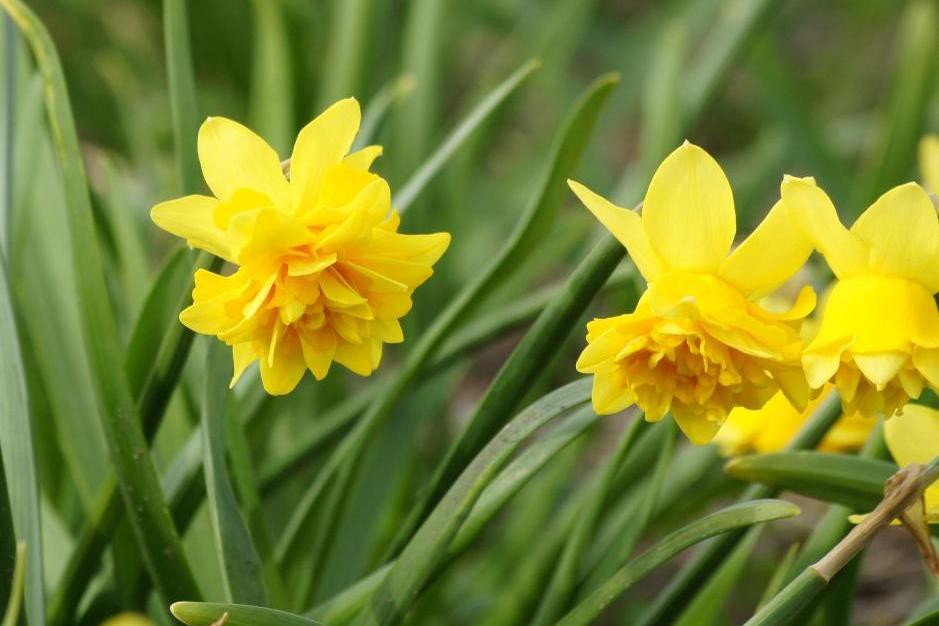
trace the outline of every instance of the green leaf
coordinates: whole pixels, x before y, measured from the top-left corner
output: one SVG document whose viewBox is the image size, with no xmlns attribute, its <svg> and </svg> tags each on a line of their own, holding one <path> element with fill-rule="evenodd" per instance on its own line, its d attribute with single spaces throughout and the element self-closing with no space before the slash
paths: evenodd
<svg viewBox="0 0 939 626">
<path fill-rule="evenodd" d="M 38 626 L 45 623 L 43 570 L 39 494 L 31 419 L 28 403 L 25 378 L 12 305 L 8 288 L 6 264 L 0 261 L 0 356 L 0 419 L 0 448 L 16 540 L 26 545 L 25 603 L 27 622 L 32 626 Z"/>
<path fill-rule="evenodd" d="M 17 60 L 16 56 L 17 46 L 16 28 L 10 17 L 3 15 L 3 72 L 4 92 L 2 106 L 0 110 L 0 136 L 3 140 L 3 148 L 0 152 L 0 253 L 9 259 L 10 243 L 12 239 L 14 195 L 13 191 L 15 124 L 17 93 Z"/>
<path fill-rule="evenodd" d="M 807 568 L 791 583 L 759 610 L 751 619 L 746 622 L 744 626 L 782 626 L 786 624 L 816 597 L 826 586 L 824 579 L 812 568 Z"/>
<path fill-rule="evenodd" d="M 216 624 L 224 624 L 224 626 L 320 626 L 319 622 L 305 617 L 269 608 L 236 604 L 192 602 L 176 602 L 169 607 L 173 615 L 179 620 L 188 626 L 212 626 Z M 227 620 L 219 622 L 227 614 Z"/>
<path fill-rule="evenodd" d="M 188 566 L 163 497 L 123 369 L 122 352 L 105 285 L 81 154 L 61 66 L 50 37 L 38 18 L 19 0 L 1 0 L 1 4 L 15 21 L 31 47 L 46 85 L 46 106 L 52 138 L 58 154 L 66 198 L 66 211 L 76 276 L 82 333 L 104 428 L 132 527 L 151 574 L 165 598 L 198 597 L 198 590 Z"/>
<path fill-rule="evenodd" d="M 355 140 L 352 150 L 357 150 L 368 146 L 378 134 L 380 127 L 392 105 L 403 102 L 413 92 L 415 84 L 412 76 L 405 74 L 391 81 L 383 87 L 370 99 L 363 112 L 360 128 Z"/>
<path fill-rule="evenodd" d="M 163 19 L 164 37 L 175 150 L 175 158 L 180 188 L 183 193 L 197 193 L 201 188 L 201 169 L 198 162 L 196 146 L 199 121 L 198 107 L 190 48 L 186 0 L 163 0 Z"/>
<path fill-rule="evenodd" d="M 642 416 L 636 416 L 624 432 L 616 449 L 599 475 L 583 505 L 579 510 L 574 528 L 568 538 L 549 584 L 542 595 L 542 600 L 532 623 L 536 625 L 545 625 L 552 624 L 569 608 L 576 586 L 579 581 L 581 561 L 588 543 L 593 536 L 599 519 L 618 471 L 624 460 L 633 449 L 636 438 L 645 422 Z M 667 442 L 668 450 L 662 452 L 664 456 L 669 456 L 674 437 L 668 437 Z"/>
<path fill-rule="evenodd" d="M 590 624 L 606 607 L 634 584 L 656 568 L 690 546 L 709 538 L 729 531 L 799 514 L 799 508 L 790 503 L 777 500 L 756 500 L 733 505 L 695 521 L 671 533 L 653 547 L 624 566 L 561 620 L 557 626 L 580 626 Z"/>
<path fill-rule="evenodd" d="M 897 55 L 894 62 L 894 78 L 885 89 L 886 101 L 881 117 L 875 149 L 870 152 L 862 174 L 857 177 L 858 193 L 853 204 L 854 212 L 859 212 L 888 189 L 907 180 L 917 152 L 916 147 L 924 128 L 928 106 L 933 96 L 932 86 L 935 80 L 937 37 L 939 33 L 939 14 L 935 3 L 930 0 L 917 0 L 906 5 L 895 36 Z"/>
<path fill-rule="evenodd" d="M 752 551 L 761 533 L 763 526 L 749 528 L 746 535 L 720 567 L 700 590 L 675 623 L 675 626 L 708 626 L 716 623 L 724 608 L 727 601 L 752 557 Z"/>
<path fill-rule="evenodd" d="M 799 552 L 799 544 L 792 544 L 787 550 L 785 554 L 776 567 L 772 576 L 766 586 L 758 606 L 762 606 L 780 591 L 787 581 L 787 576 L 793 565 Z"/>
<path fill-rule="evenodd" d="M 509 240 L 492 263 L 461 291 L 437 317 L 409 353 L 393 381 L 373 403 L 354 429 L 335 450 L 295 508 L 277 547 L 278 560 L 286 569 L 285 580 L 296 580 L 318 570 L 322 548 L 329 545 L 335 517 L 332 509 L 321 502 L 324 497 L 333 497 L 333 506 L 339 507 L 338 495 L 330 495 L 330 488 L 336 494 L 344 492 L 353 473 L 352 467 L 374 433 L 387 421 L 392 409 L 410 388 L 445 338 L 464 320 L 477 304 L 501 284 L 517 269 L 527 250 L 536 243 L 564 196 L 559 187 L 577 162 L 602 106 L 616 82 L 614 75 L 596 80 L 574 108 L 556 147 L 549 159 L 543 180 Z M 583 304 L 577 299 L 585 293 L 594 294 L 605 281 L 600 280 L 595 284 L 590 281 L 575 287 L 558 300 L 566 306 L 551 316 L 550 322 L 542 322 L 541 338 L 528 339 L 527 348 L 533 358 L 538 357 L 538 350 L 533 351 L 534 341 L 550 341 L 556 323 L 568 329 Z M 301 561 L 300 556 L 311 554 L 299 547 L 300 538 L 311 534 L 315 548 L 312 561 Z M 416 516 L 399 536 L 403 544 L 421 518 Z M 324 523 L 313 529 L 314 511 Z M 622 256 L 622 246 L 616 245 L 617 262 Z M 609 277 L 615 263 L 611 264 L 603 279 Z M 301 583 L 300 587 L 314 588 L 311 583 Z"/>
<path fill-rule="evenodd" d="M 565 412 L 589 400 L 591 384 L 590 379 L 580 379 L 548 394 L 528 407 L 508 423 L 473 460 L 460 476 L 404 549 L 370 605 L 371 609 L 364 614 L 362 624 L 395 624 L 400 622 L 408 608 L 438 565 L 450 543 L 483 491 L 497 475 L 521 443 L 539 428 Z"/>
<path fill-rule="evenodd" d="M 693 556 L 667 586 L 658 593 L 655 600 L 645 610 L 636 622 L 637 626 L 663 626 L 671 623 L 687 604 L 692 596 L 704 585 L 711 575 L 729 555 L 746 533 L 740 531 L 733 531 L 704 547 Z M 841 403 L 836 394 L 831 395 L 786 446 L 788 451 L 815 448 L 841 414 Z M 744 502 L 755 499 L 773 497 L 779 490 L 760 485 L 753 485 L 741 495 L 740 501 Z"/>
<path fill-rule="evenodd" d="M 436 503 L 457 475 L 518 406 L 524 394 L 571 331 L 574 325 L 626 253 L 619 242 L 608 236 L 572 274 L 557 297 L 543 311 L 500 370 L 459 438 L 435 473 L 428 494 L 414 509 L 415 513 L 405 525 L 392 551 L 395 552 Z M 522 221 L 506 247 L 484 277 L 477 284 L 481 286 L 474 293 L 463 292 L 478 301 L 522 262 L 544 234 L 557 207 L 567 195 L 566 181 L 574 171 L 602 108 L 619 78 L 614 75 L 607 75 L 596 80 L 574 107 L 557 137 L 548 165 Z"/>
<path fill-rule="evenodd" d="M 254 0 L 252 4 L 254 35 L 254 42 L 250 97 L 250 117 L 254 130 L 267 140 L 279 154 L 289 154 L 293 141 L 294 125 L 292 67 L 292 62 L 281 0 Z"/>
<path fill-rule="evenodd" d="M 486 121 L 532 72 L 540 67 L 540 63 L 534 59 L 524 64 L 486 95 L 450 133 L 436 150 L 394 194 L 392 204 L 402 215 L 424 188 L 450 158 L 482 123 Z"/>
<path fill-rule="evenodd" d="M 329 40 L 323 63 L 324 72 L 321 82 L 321 90 L 319 94 L 319 110 L 323 110 L 338 100 L 358 93 L 368 40 L 369 22 L 374 7 L 371 0 L 334 0 L 330 8 L 332 20 L 328 30 Z"/>
<path fill-rule="evenodd" d="M 228 384 L 232 375 L 232 362 L 229 348 L 219 341 L 211 340 L 206 361 L 202 424 L 205 478 L 208 508 L 221 568 L 223 585 L 229 602 L 247 603 L 257 605 L 266 605 L 265 584 L 261 562 L 230 483 L 226 463 L 226 410 L 228 395 Z"/>
<path fill-rule="evenodd" d="M 897 471 L 896 465 L 888 462 L 854 456 L 804 451 L 797 451 L 741 457 L 728 462 L 725 469 L 729 475 L 751 482 L 757 482 L 777 488 L 791 491 L 830 502 L 840 503 L 859 511 L 869 511 L 882 499 L 884 482 Z"/>
<path fill-rule="evenodd" d="M 2 621 L 2 626 L 16 626 L 19 622 L 19 615 L 23 597 L 25 573 L 27 557 L 27 552 L 25 542 L 20 541 L 16 547 L 15 569 L 11 578 L 9 600 L 6 606 Z"/>
</svg>

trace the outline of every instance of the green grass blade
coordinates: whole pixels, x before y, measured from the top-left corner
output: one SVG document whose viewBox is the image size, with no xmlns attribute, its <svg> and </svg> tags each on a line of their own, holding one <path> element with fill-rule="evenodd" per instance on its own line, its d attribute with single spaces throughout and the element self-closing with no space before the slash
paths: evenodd
<svg viewBox="0 0 939 626">
<path fill-rule="evenodd" d="M 0 123 L 0 136 L 3 140 L 3 149 L 0 153 L 0 253 L 9 258 L 10 243 L 12 239 L 13 217 L 13 198 L 14 149 L 15 133 L 14 129 L 17 94 L 16 86 L 17 82 L 16 70 L 17 64 L 16 53 L 17 47 L 16 28 L 10 17 L 4 13 L 3 20 L 3 77 L 4 91 Z"/>
<path fill-rule="evenodd" d="M 807 568 L 791 583 L 759 610 L 751 619 L 746 622 L 744 626 L 782 626 L 790 623 L 791 619 L 802 611 L 826 586 L 824 579 L 813 569 Z"/>
<path fill-rule="evenodd" d="M 721 566 L 700 590 L 675 623 L 675 626 L 708 626 L 716 623 L 728 599 L 735 588 L 746 566 L 752 558 L 752 551 L 762 531 L 762 526 L 749 528 L 745 537 L 737 546 Z"/>
<path fill-rule="evenodd" d="M 694 544 L 704 540 L 735 529 L 746 528 L 756 524 L 794 516 L 800 513 L 798 507 L 787 502 L 775 500 L 756 500 L 734 505 L 707 516 L 673 532 L 647 551 L 629 562 L 600 587 L 558 622 L 558 626 L 585 626 L 598 617 L 607 606 L 635 583 L 660 565 Z"/>
<path fill-rule="evenodd" d="M 204 459 L 204 470 L 208 506 L 222 573 L 222 582 L 229 602 L 262 605 L 267 604 L 262 565 L 244 518 L 238 506 L 228 475 L 226 460 L 226 415 L 228 396 L 228 386 L 232 373 L 232 363 L 229 348 L 220 342 L 213 340 L 209 346 L 206 363 L 202 424 Z"/>
<path fill-rule="evenodd" d="M 46 105 L 50 129 L 59 158 L 67 202 L 66 213 L 72 245 L 73 263 L 75 267 L 83 336 L 105 431 L 132 526 L 150 572 L 165 598 L 198 597 L 198 590 L 188 566 L 163 497 L 123 369 L 122 353 L 105 286 L 81 155 L 61 66 L 50 37 L 37 17 L 18 0 L 3 0 L 2 5 L 9 12 L 29 43 L 46 84 Z"/>
<path fill-rule="evenodd" d="M 254 45 L 249 110 L 252 126 L 259 135 L 265 138 L 279 154 L 288 154 L 291 148 L 294 129 L 292 62 L 283 11 L 283 3 L 278 0 L 253 0 L 252 5 L 254 32 Z"/>
<path fill-rule="evenodd" d="M 201 169 L 198 163 L 196 145 L 199 116 L 195 84 L 190 47 L 186 0 L 163 0 L 163 18 L 164 40 L 170 97 L 177 172 L 179 179 L 180 191 L 184 193 L 196 193 L 201 187 Z"/>
<path fill-rule="evenodd" d="M 588 543 L 593 536 L 603 508 L 607 501 L 617 473 L 626 456 L 632 451 L 638 434 L 645 423 L 642 416 L 637 416 L 625 430 L 617 447 L 599 476 L 584 504 L 578 512 L 576 524 L 568 538 L 549 584 L 542 597 L 542 601 L 532 623 L 537 626 L 552 624 L 569 609 L 579 577 L 581 561 Z M 669 447 L 675 438 L 671 437 L 667 440 Z"/>
<path fill-rule="evenodd" d="M 486 95 L 450 133 L 437 149 L 403 185 L 394 194 L 392 204 L 400 213 L 404 213 L 430 181 L 450 158 L 482 123 L 486 121 L 532 72 L 540 66 L 539 61 L 533 60 L 524 64 Z"/>
<path fill-rule="evenodd" d="M 32 428 L 28 403 L 25 376 L 7 279 L 6 263 L 0 262 L 0 353 L 3 357 L 0 361 L 0 448 L 12 515 L 13 525 L 17 541 L 26 545 L 25 610 L 29 626 L 38 626 L 45 623 L 44 592 L 39 491 Z"/>
<path fill-rule="evenodd" d="M 457 442 L 452 447 L 434 475 L 428 494 L 415 509 L 415 513 L 405 525 L 392 550 L 396 551 L 439 499 L 457 475 L 518 406 L 525 392 L 542 371 L 543 367 L 569 334 L 573 326 L 625 254 L 621 245 L 610 236 L 595 249 L 564 285 L 563 290 L 542 312 L 496 376 Z M 509 268 L 518 267 L 549 226 L 552 213 L 567 194 L 566 180 L 574 171 L 601 110 L 618 81 L 614 74 L 597 79 L 575 106 L 558 136 L 541 183 L 527 211 L 524 222 L 493 266 L 495 278 L 509 273 Z M 602 269 L 595 271 L 594 264 Z"/>
<path fill-rule="evenodd" d="M 20 609 L 22 604 L 27 556 L 27 552 L 25 542 L 20 541 L 16 546 L 16 553 L 14 570 L 11 577 L 9 599 L 6 606 L 1 624 L 4 626 L 15 626 L 19 623 Z"/>
<path fill-rule="evenodd" d="M 714 572 L 743 538 L 745 532 L 730 532 L 699 551 L 658 595 L 637 621 L 637 626 L 664 626 L 671 623 Z M 835 394 L 823 403 L 812 417 L 788 444 L 787 451 L 810 449 L 818 445 L 830 428 L 841 415 L 840 399 Z M 762 498 L 774 497 L 779 490 L 754 484 L 739 497 L 741 502 Z"/>
<path fill-rule="evenodd" d="M 377 92 L 368 103 L 363 111 L 361 124 L 352 149 L 355 150 L 363 148 L 370 144 L 377 136 L 380 128 L 390 108 L 397 103 L 402 103 L 413 92 L 415 85 L 413 77 L 406 74 L 393 80 Z"/>
<path fill-rule="evenodd" d="M 534 403 L 509 422 L 475 458 L 457 480 L 404 549 L 376 595 L 361 623 L 386 625 L 399 623 L 414 599 L 438 565 L 448 546 L 483 491 L 497 475 L 520 444 L 536 430 L 561 414 L 589 400 L 591 380 L 581 379 L 552 392 Z"/>
<path fill-rule="evenodd" d="M 319 99 L 318 110 L 323 110 L 339 99 L 355 95 L 359 90 L 368 39 L 369 21 L 374 8 L 371 0 L 334 0 L 331 7 L 332 21 L 328 31 L 330 38 L 323 65 L 324 71 Z"/>
<path fill-rule="evenodd" d="M 726 466 L 727 473 L 737 478 L 751 482 L 756 482 L 831 502 L 840 503 L 860 511 L 869 511 L 882 499 L 884 482 L 898 469 L 894 463 L 855 456 L 803 451 L 741 457 L 730 461 Z"/>
<path fill-rule="evenodd" d="M 172 614 L 179 620 L 188 626 L 213 626 L 217 625 L 232 626 L 320 626 L 320 623 L 305 617 L 273 609 L 262 607 L 234 604 L 191 602 L 176 602 L 171 607 Z M 227 615 L 227 619 L 222 618 Z"/>
<path fill-rule="evenodd" d="M 2 449 L 0 447 L 0 579 L 8 581 L 13 579 L 16 562 L 17 550 L 17 544 L 13 521 L 13 513 L 10 502 L 5 469 L 3 468 Z M 7 584 L 0 584 L 0 606 L 6 606 L 10 598 L 11 586 Z"/>
<path fill-rule="evenodd" d="M 299 546 L 301 538 L 310 534 L 315 512 L 319 512 L 327 527 L 318 529 L 314 540 L 321 545 L 328 545 L 322 535 L 330 535 L 333 516 L 324 513 L 320 504 L 325 496 L 329 496 L 330 485 L 339 493 L 347 487 L 342 479 L 350 477 L 352 472 L 346 468 L 359 456 L 373 434 L 387 419 L 392 409 L 409 389 L 444 339 L 472 312 L 473 308 L 517 270 L 528 248 L 538 242 L 551 217 L 564 197 L 558 188 L 575 165 L 586 143 L 591 128 L 616 81 L 616 77 L 608 76 L 596 80 L 575 107 L 561 139 L 549 159 L 543 180 L 510 238 L 493 262 L 462 290 L 438 316 L 412 349 L 392 383 L 372 405 L 352 432 L 343 441 L 314 480 L 295 509 L 277 547 L 278 560 L 286 568 L 285 580 L 304 575 L 298 568 L 310 572 L 310 563 L 301 561 L 299 557 L 306 554 Z M 576 316 L 579 305 L 576 299 L 585 290 L 592 296 L 605 281 L 600 279 L 596 284 L 587 280 L 586 286 L 578 284 L 560 299 L 569 306 L 562 311 L 569 317 Z M 553 323 L 568 327 L 573 323 L 555 312 L 544 332 L 551 332 Z M 413 524 L 400 535 L 402 545 L 421 519 L 414 516 Z M 622 246 L 617 246 L 616 262 L 622 257 Z M 613 270 L 614 261 L 602 278 L 605 280 Z M 318 557 L 314 553 L 314 566 L 318 564 Z"/>
<path fill-rule="evenodd" d="M 939 36 L 939 14 L 935 2 L 928 0 L 917 0 L 908 4 L 903 12 L 895 38 L 897 54 L 894 64 L 895 74 L 886 92 L 887 100 L 875 146 L 863 170 L 863 174 L 857 177 L 859 188 L 852 209 L 857 213 L 891 187 L 908 180 L 917 152 L 916 147 L 922 133 L 935 82 L 937 43 Z"/>
<path fill-rule="evenodd" d="M 785 554 L 776 567 L 771 577 L 764 590 L 758 606 L 762 606 L 778 593 L 786 583 L 788 574 L 796 560 L 799 550 L 799 544 L 792 544 L 787 550 Z"/>
</svg>

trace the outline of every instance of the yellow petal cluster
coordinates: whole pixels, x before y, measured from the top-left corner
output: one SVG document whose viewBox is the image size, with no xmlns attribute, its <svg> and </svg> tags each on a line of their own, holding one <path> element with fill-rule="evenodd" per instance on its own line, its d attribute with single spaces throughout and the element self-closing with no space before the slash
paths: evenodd
<svg viewBox="0 0 939 626">
<path fill-rule="evenodd" d="M 835 392 L 829 385 L 801 411 L 795 409 L 783 394 L 777 394 L 760 409 L 754 410 L 738 407 L 732 410 L 727 420 L 714 439 L 725 455 L 732 456 L 753 452 L 764 453 L 776 452 L 785 448 L 796 434 L 821 405 Z M 855 414 L 840 416 L 818 446 L 819 450 L 827 452 L 852 452 L 861 448 L 877 421 Z"/>
<path fill-rule="evenodd" d="M 251 130 L 227 118 L 208 118 L 198 132 L 198 151 L 204 178 L 213 195 L 191 195 L 162 203 L 152 208 L 151 217 L 159 227 L 237 266 L 233 273 L 224 276 L 203 270 L 196 274 L 192 305 L 181 313 L 181 322 L 195 332 L 216 336 L 234 349 L 234 383 L 250 364 L 258 360 L 264 388 L 271 394 L 290 393 L 308 370 L 322 380 L 334 360 L 359 375 L 369 375 L 380 363 L 383 344 L 403 341 L 399 319 L 410 310 L 412 292 L 432 275 L 432 267 L 449 245 L 449 234 L 409 235 L 398 233 L 399 217 L 392 209 L 388 182 L 368 170 L 382 148 L 373 146 L 349 153 L 360 124 L 360 107 L 353 98 L 337 102 L 301 130 L 295 144 L 286 176 L 277 153 Z"/>
<path fill-rule="evenodd" d="M 781 285 L 803 266 L 812 250 L 811 242 L 791 222 L 778 202 L 756 230 L 731 252 L 736 230 L 736 216 L 731 188 L 719 164 L 701 148 L 686 142 L 666 158 L 652 177 L 641 214 L 616 206 L 572 180 L 571 188 L 598 220 L 625 246 L 649 285 L 633 313 L 595 320 L 588 324 L 587 345 L 577 361 L 577 370 L 594 375 L 593 406 L 599 414 L 610 414 L 636 402 L 650 421 L 660 420 L 669 411 L 692 443 L 710 442 L 734 407 L 760 408 L 780 390 L 796 405 L 804 408 L 809 395 L 799 363 L 802 342 L 798 333 L 801 320 L 815 307 L 814 291 L 805 288 L 790 312 L 776 313 L 761 306 L 758 301 Z"/>
<path fill-rule="evenodd" d="M 843 226 L 829 197 L 810 179 L 786 178 L 782 186 L 782 199 L 792 219 L 821 252 L 838 279 L 823 308 L 819 332 L 805 348 L 802 359 L 809 385 L 817 390 L 832 381 L 837 387 L 846 413 L 888 417 L 901 410 L 910 399 L 918 397 L 926 385 L 939 389 L 939 314 L 933 294 L 939 291 L 939 218 L 930 197 L 920 186 L 910 182 L 888 191 L 866 210 L 849 230 Z"/>
</svg>

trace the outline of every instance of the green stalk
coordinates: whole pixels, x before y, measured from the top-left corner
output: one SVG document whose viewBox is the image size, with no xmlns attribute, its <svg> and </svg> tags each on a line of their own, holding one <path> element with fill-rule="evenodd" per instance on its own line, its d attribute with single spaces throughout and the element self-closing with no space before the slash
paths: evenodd
<svg viewBox="0 0 939 626">
<path fill-rule="evenodd" d="M 146 565 L 160 593 L 167 599 L 198 597 L 199 592 L 165 502 L 124 371 L 122 350 L 105 283 L 79 144 L 60 62 L 50 37 L 37 17 L 19 0 L 3 0 L 2 4 L 17 23 L 32 47 L 37 63 L 46 83 L 46 102 L 51 135 L 59 157 L 67 207 L 66 211 L 76 276 L 80 317 L 89 366 L 95 385 L 101 418 L 129 518 Z"/>
</svg>

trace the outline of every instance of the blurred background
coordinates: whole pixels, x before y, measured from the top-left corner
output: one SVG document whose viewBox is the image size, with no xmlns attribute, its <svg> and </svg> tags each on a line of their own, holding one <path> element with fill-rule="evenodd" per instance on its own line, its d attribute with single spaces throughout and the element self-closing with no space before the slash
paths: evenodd
<svg viewBox="0 0 939 626">
<path fill-rule="evenodd" d="M 405 331 L 411 336 L 498 251 L 540 180 L 548 150 L 566 110 L 595 77 L 614 70 L 622 77 L 579 168 L 579 178 L 599 192 L 632 204 L 642 197 L 645 145 L 652 123 L 673 124 L 722 162 L 734 187 L 740 234 L 749 231 L 777 198 L 782 173 L 816 176 L 848 222 L 882 192 L 900 182 L 920 179 L 915 146 L 924 132 L 939 130 L 937 7 L 933 1 L 860 0 L 812 1 L 622 0 L 199 0 L 187 3 L 200 114 L 229 116 L 255 129 L 286 158 L 298 129 L 334 100 L 351 95 L 375 112 L 387 105 L 374 139 L 386 148 L 375 169 L 399 187 L 487 92 L 528 59 L 539 58 L 543 65 L 465 145 L 410 208 L 404 231 L 451 231 L 455 238 L 434 279 L 421 290 Z M 154 0 L 31 0 L 60 52 L 91 182 L 112 297 L 125 338 L 173 242 L 148 221 L 150 206 L 180 193 L 173 148 L 160 3 Z M 38 312 L 20 322 L 36 421 L 49 579 L 54 582 L 107 467 L 107 452 L 98 421 L 61 417 L 95 413 L 83 370 L 60 188 L 50 141 L 15 141 L 45 132 L 41 85 L 23 43 L 17 42 L 13 214 L 2 226 L 18 309 Z M 452 366 L 412 396 L 373 447 L 356 491 L 319 596 L 326 598 L 371 570 L 411 502 L 520 334 L 516 331 Z M 527 549 L 530 528 L 548 522 L 566 496 L 608 451 L 623 423 L 601 420 L 531 483 L 503 518 L 417 606 L 419 623 L 473 624 L 501 601 L 516 580 L 511 555 Z M 304 455 L 285 473 L 277 468 L 303 438 L 316 437 L 320 416 L 362 389 L 363 381 L 344 372 L 318 385 L 309 376 L 296 394 L 276 400 L 260 396 L 257 387 L 239 389 L 249 419 L 247 436 L 266 498 L 268 524 L 275 537 L 323 456 Z M 925 593 L 919 562 L 907 539 L 887 533 L 866 561 L 854 620 L 869 625 L 896 624 Z M 594 219 L 570 199 L 543 244 L 487 306 L 507 303 L 566 277 L 598 236 Z M 804 539 L 812 514 L 765 529 L 759 555 L 717 623 L 737 623 L 757 602 L 785 545 Z M 159 435 L 155 457 L 165 465 L 197 422 L 200 341 L 189 371 Z M 209 599 L 219 583 L 205 511 L 200 511 L 186 533 L 186 546 Z M 719 475 L 715 452 L 706 483 L 696 485 L 679 515 L 733 494 L 740 486 Z M 584 340 L 578 331 L 546 371 L 532 397 L 573 377 L 573 361 Z M 755 25 L 727 67 L 710 67 L 711 53 L 743 23 Z M 626 280 L 589 311 L 591 316 L 622 309 L 640 287 Z M 96 597 L 99 616 L 128 603 L 117 590 Z M 680 120 L 685 92 L 700 95 L 701 116 Z M 647 579 L 632 595 L 652 598 L 669 573 Z M 701 75 L 725 73 L 716 89 L 700 91 Z M 382 368 L 393 368 L 402 350 L 392 347 Z M 683 78 L 675 84 L 658 79 L 676 70 Z M 10 36 L 5 31 L 4 61 L 10 63 Z M 658 109 L 678 112 L 672 117 L 652 114 Z M 133 541 L 123 527 L 124 550 Z M 628 605 L 618 623 L 629 624 Z M 655 528 L 670 528 L 667 516 Z"/>
</svg>

